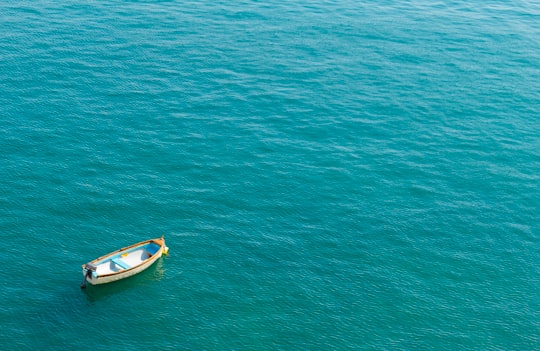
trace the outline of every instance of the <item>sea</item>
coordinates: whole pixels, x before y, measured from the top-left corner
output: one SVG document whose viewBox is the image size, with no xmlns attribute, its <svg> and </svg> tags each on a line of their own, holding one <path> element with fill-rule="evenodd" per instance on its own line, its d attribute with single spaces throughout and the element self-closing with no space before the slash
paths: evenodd
<svg viewBox="0 0 540 351">
<path fill-rule="evenodd" d="M 0 350 L 326 350 L 540 350 L 540 2 L 529 0 L 342 0 L 192 1 L 172 0 L 5 0 L 0 3 Z M 145 272 L 123 281 L 81 289 L 81 265 L 118 248 L 163 235 L 170 252 Z"/>
</svg>

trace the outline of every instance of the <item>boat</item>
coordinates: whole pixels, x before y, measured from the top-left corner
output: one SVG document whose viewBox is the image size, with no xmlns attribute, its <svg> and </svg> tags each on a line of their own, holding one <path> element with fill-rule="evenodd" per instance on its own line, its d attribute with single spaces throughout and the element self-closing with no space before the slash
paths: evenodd
<svg viewBox="0 0 540 351">
<path fill-rule="evenodd" d="M 130 277 L 143 271 L 149 267 L 154 263 L 163 255 L 168 255 L 168 247 L 166 246 L 164 236 L 160 238 L 152 239 L 144 241 L 122 248 L 82 265 L 83 280 L 81 284 L 81 288 L 86 288 L 86 281 L 92 285 L 96 285 L 108 283 Z"/>
</svg>

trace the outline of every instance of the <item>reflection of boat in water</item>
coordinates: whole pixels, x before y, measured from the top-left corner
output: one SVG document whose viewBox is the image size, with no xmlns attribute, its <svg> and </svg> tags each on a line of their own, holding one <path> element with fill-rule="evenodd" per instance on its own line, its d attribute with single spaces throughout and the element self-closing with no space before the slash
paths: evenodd
<svg viewBox="0 0 540 351">
<path fill-rule="evenodd" d="M 163 235 L 161 238 L 146 240 L 118 250 L 98 258 L 82 266 L 83 272 L 83 281 L 80 288 L 85 288 L 87 280 L 92 285 L 104 284 L 126 278 L 142 272 L 153 264 L 163 255 L 168 253 L 168 248 L 166 247 Z"/>
</svg>

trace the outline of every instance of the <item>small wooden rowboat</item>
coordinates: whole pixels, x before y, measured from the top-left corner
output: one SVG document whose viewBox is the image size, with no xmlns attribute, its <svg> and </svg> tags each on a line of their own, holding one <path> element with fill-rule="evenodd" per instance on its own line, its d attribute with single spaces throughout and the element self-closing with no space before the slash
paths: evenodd
<svg viewBox="0 0 540 351">
<path fill-rule="evenodd" d="M 168 247 L 166 247 L 163 235 L 161 238 L 146 240 L 115 251 L 82 265 L 83 281 L 80 288 L 85 288 L 87 280 L 92 285 L 104 284 L 129 277 L 141 272 L 149 267 L 155 262 L 164 254 L 168 255 Z"/>
</svg>

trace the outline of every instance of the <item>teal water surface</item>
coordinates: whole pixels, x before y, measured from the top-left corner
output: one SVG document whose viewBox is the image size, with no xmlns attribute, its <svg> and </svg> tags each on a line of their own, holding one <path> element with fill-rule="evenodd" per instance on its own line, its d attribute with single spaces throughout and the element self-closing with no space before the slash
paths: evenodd
<svg viewBox="0 0 540 351">
<path fill-rule="evenodd" d="M 4 247 L 0 256 L 0 350 L 86 350 L 540 350 L 540 188 L 540 6 L 534 1 L 488 0 L 479 4 L 462 1 L 213 1 L 61 1 L 39 0 L 0 3 L 0 215 L 0 233 Z M 142 274 L 121 282 L 80 290 L 81 264 L 121 247 L 164 234 L 171 253 Z"/>
</svg>

